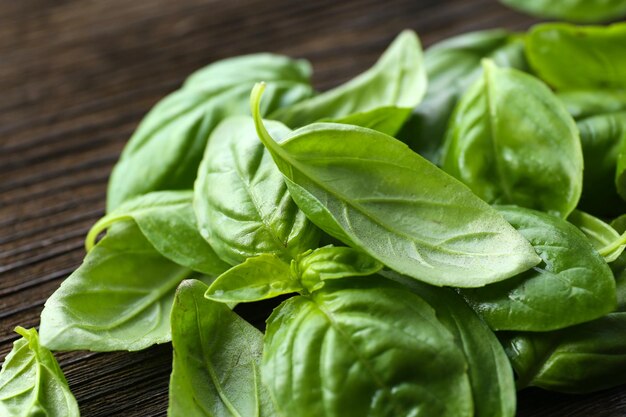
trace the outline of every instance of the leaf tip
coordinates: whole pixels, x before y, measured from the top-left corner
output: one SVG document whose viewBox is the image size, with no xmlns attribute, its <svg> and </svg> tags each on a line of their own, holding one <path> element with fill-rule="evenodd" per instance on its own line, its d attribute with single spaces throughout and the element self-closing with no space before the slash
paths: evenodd
<svg viewBox="0 0 626 417">
<path fill-rule="evenodd" d="M 481 65 L 482 67 L 485 72 L 490 71 L 496 68 L 498 68 L 497 67 L 493 60 L 489 58 L 484 58 L 482 59 L 481 60 Z"/>
<path fill-rule="evenodd" d="M 13 331 L 24 337 L 28 337 L 30 335 L 30 331 L 21 326 L 16 326 Z"/>
<path fill-rule="evenodd" d="M 257 82 L 254 86 L 251 92 L 250 99 L 251 113 L 256 122 L 256 118 L 260 119 L 260 108 L 261 98 L 264 91 L 266 87 L 266 82 Z"/>
</svg>

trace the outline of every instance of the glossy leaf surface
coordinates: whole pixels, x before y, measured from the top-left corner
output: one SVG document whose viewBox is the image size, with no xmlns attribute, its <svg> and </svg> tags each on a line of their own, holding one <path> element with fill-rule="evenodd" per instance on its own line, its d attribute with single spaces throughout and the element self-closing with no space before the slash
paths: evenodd
<svg viewBox="0 0 626 417">
<path fill-rule="evenodd" d="M 227 119 L 218 126 L 213 133 L 200 168 L 194 191 L 194 207 L 201 234 L 222 258 L 232 265 L 238 265 L 248 258 L 267 253 L 276 255 L 288 262 L 298 254 L 316 246 L 319 239 L 319 230 L 304 215 L 290 197 L 282 175 L 257 136 L 253 120 L 249 117 L 240 116 Z M 282 138 L 292 132 L 279 122 L 266 122 L 274 137 Z"/>
<path fill-rule="evenodd" d="M 582 190 L 583 158 L 577 128 L 572 118 L 548 87 L 535 78 L 515 69 L 498 68 L 490 61 L 485 61 L 483 77 L 472 86 L 459 102 L 448 127 L 442 160 L 443 169 L 465 183 L 479 196 L 489 203 L 514 204 L 549 212 L 565 218 L 577 205 Z"/>
<path fill-rule="evenodd" d="M 211 131 L 222 119 L 231 115 L 248 114 L 248 94 L 255 82 L 264 81 L 272 82 L 263 113 L 268 113 L 278 108 L 300 100 L 312 94 L 309 84 L 310 67 L 307 62 L 270 54 L 257 54 L 223 60 L 210 65 L 192 74 L 182 88 L 161 100 L 145 117 L 129 141 L 111 175 L 107 197 L 107 212 L 111 211 L 130 198 L 153 191 L 176 189 L 191 189 Z"/>
<path fill-rule="evenodd" d="M 615 284 L 611 270 L 583 233 L 571 224 L 554 216 L 532 210 L 511 206 L 503 206 L 498 209 L 504 216 L 533 246 L 543 262 L 530 270 L 508 280 L 481 288 L 462 290 L 462 294 L 468 302 L 484 319 L 493 330 L 515 330 L 546 331 L 562 328 L 597 318 L 613 310 L 615 306 Z"/>
<path fill-rule="evenodd" d="M 60 288 L 48 299 L 42 312 L 40 332 L 42 345 L 54 350 L 90 350 L 95 351 L 140 350 L 154 344 L 167 342 L 171 339 L 169 318 L 176 287 L 184 279 L 195 275 L 190 269 L 180 266 L 165 258 L 148 242 L 137 225 L 130 220 L 113 224 L 107 234 L 87 255 L 82 265 L 62 283 Z"/>
<path fill-rule="evenodd" d="M 482 71 L 481 59 L 490 58 L 500 66 L 526 69 L 527 65 L 524 53 L 524 46 L 522 38 L 502 29 L 493 29 L 459 35 L 435 44 L 426 51 L 424 59 L 428 82 L 428 88 L 423 101 L 415 109 L 398 136 L 404 142 L 417 152 L 434 163 L 439 163 L 446 127 L 455 106 L 462 95 L 477 78 L 481 77 Z"/>
<path fill-rule="evenodd" d="M 292 128 L 300 127 L 320 120 L 341 119 L 351 116 L 344 122 L 355 124 L 362 123 L 369 127 L 374 127 L 371 120 L 378 120 L 377 126 L 388 133 L 394 133 L 409 114 L 410 110 L 420 102 L 426 90 L 427 82 L 420 42 L 415 33 L 411 31 L 404 31 L 393 42 L 373 67 L 346 83 L 316 96 L 272 113 L 269 118 L 281 121 Z M 360 116 L 352 116 L 356 113 Z"/>
<path fill-rule="evenodd" d="M 23 337 L 14 342 L 12 351 L 7 355 L 0 371 L 0 415 L 4 417 L 80 417 L 78 405 L 56 360 L 50 351 L 40 345 L 36 330 L 18 327 L 14 330 Z"/>
<path fill-rule="evenodd" d="M 360 251 L 347 247 L 326 246 L 302 255 L 292 262 L 292 266 L 294 273 L 298 278 L 304 287 L 309 291 L 314 291 L 322 287 L 326 280 L 338 279 L 347 277 L 362 276 L 366 276 L 374 274 L 381 270 L 383 265 L 370 256 Z"/>
<path fill-rule="evenodd" d="M 262 333 L 230 310 L 226 305 L 208 300 L 204 296 L 207 286 L 197 280 L 186 280 L 180 285 L 177 291 L 172 312 L 172 341 L 174 349 L 173 371 L 170 380 L 168 417 L 272 417 L 276 415 L 267 391 L 261 383 L 260 366 L 263 344 L 263 337 Z"/>
<path fill-rule="evenodd" d="M 94 247 L 97 235 L 112 225 L 120 221 L 133 220 L 137 225 L 146 239 L 160 254 L 178 264 L 208 275 L 217 275 L 228 269 L 228 265 L 220 259 L 213 249 L 202 237 L 198 231 L 192 205 L 193 193 L 189 191 L 161 191 L 139 196 L 124 203 L 118 208 L 101 219 L 92 227 L 86 239 L 86 245 L 88 252 Z"/>
<path fill-rule="evenodd" d="M 527 241 L 512 228 L 497 212 L 471 193 L 469 189 L 412 151 L 404 144 L 384 134 L 360 127 L 325 123 L 315 124 L 296 131 L 280 144 L 276 143 L 265 129 L 257 108 L 263 85 L 258 85 L 253 92 L 252 103 L 258 134 L 284 176 L 292 196 L 302 211 L 322 230 L 345 243 L 363 251 L 394 270 L 433 284 L 475 287 L 505 279 L 535 265 L 539 260 Z"/>
<path fill-rule="evenodd" d="M 554 332 L 544 333 L 516 333 L 504 332 L 500 337 L 518 377 L 518 387 L 537 386 L 545 389 L 571 393 L 585 393 L 597 391 L 626 383 L 626 374 L 622 371 L 626 366 L 626 289 L 626 278 L 623 272 L 617 279 L 618 307 L 616 311 L 596 320 Z"/>
<path fill-rule="evenodd" d="M 558 92 L 557 96 L 565 106 L 568 111 L 576 121 L 583 120 L 590 117 L 595 116 L 626 111 L 626 92 L 617 90 L 604 90 L 593 89 L 589 90 L 574 90 Z"/>
<path fill-rule="evenodd" d="M 371 275 L 379 271 L 384 266 L 365 253 L 347 247 L 328 246 L 308 251 L 298 256 L 288 264 L 272 254 L 264 254 L 248 259 L 243 263 L 232 268 L 221 275 L 212 283 L 206 294 L 207 298 L 221 302 L 248 302 L 261 300 L 296 292 L 311 292 L 319 289 L 324 286 L 326 280 L 337 279 L 354 276 L 364 276 Z"/>
<path fill-rule="evenodd" d="M 626 88 L 626 23 L 620 23 L 607 26 L 578 26 L 561 23 L 549 23 L 534 26 L 530 31 L 527 38 L 527 56 L 532 67 L 541 78 L 556 89 L 568 90 L 577 89 L 621 89 Z"/>
<path fill-rule="evenodd" d="M 241 264 L 233 267 L 218 277 L 211 285 L 205 294 L 207 298 L 218 302 L 227 303 L 251 302 L 276 297 L 280 295 L 301 291 L 303 287 L 297 277 L 293 275 L 289 265 L 273 254 L 265 254 L 249 258 Z"/>
<path fill-rule="evenodd" d="M 472 395 L 463 352 L 455 345 L 453 336 L 438 320 L 433 309 L 418 296 L 396 284 L 372 277 L 366 280 L 358 278 L 329 281 L 324 288 L 307 297 L 301 296 L 287 300 L 270 316 L 265 338 L 262 370 L 264 379 L 278 408 L 279 415 L 307 417 L 413 416 L 465 417 L 473 415 Z"/>
<path fill-rule="evenodd" d="M 507 356 L 495 335 L 467 304 L 462 297 L 450 289 L 432 287 L 389 272 L 383 272 L 384 276 L 400 282 L 425 300 L 436 312 L 438 320 L 453 334 L 457 345 L 464 352 L 468 365 L 468 371 L 474 400 L 475 416 L 486 417 L 514 417 L 516 409 L 516 394 L 513 373 Z"/>
</svg>

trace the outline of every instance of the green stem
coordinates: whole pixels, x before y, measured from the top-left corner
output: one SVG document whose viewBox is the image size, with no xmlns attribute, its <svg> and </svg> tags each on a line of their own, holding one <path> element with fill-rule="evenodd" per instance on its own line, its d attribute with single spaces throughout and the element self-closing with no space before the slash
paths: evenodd
<svg viewBox="0 0 626 417">
<path fill-rule="evenodd" d="M 626 232 L 624 232 L 620 237 L 611 243 L 600 249 L 598 251 L 601 256 L 606 257 L 621 246 L 625 245 L 626 243 Z"/>
</svg>

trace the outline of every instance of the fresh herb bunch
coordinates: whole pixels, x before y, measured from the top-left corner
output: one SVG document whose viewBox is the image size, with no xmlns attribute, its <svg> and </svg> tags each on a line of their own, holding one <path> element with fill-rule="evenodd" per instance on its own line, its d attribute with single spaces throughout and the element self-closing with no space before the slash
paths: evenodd
<svg viewBox="0 0 626 417">
<path fill-rule="evenodd" d="M 106 215 L 88 232 L 85 261 L 50 298 L 42 311 L 40 331 L 17 329 L 21 335 L 0 372 L 0 414 L 4 416 L 78 416 L 78 407 L 50 350 L 134 351 L 172 340 L 174 351 L 168 416 L 318 416 L 513 417 L 517 390 L 531 385 L 563 392 L 584 393 L 626 383 L 626 219 L 626 163 L 626 24 L 588 28 L 550 22 L 535 26 L 526 34 L 492 30 L 462 35 L 433 46 L 423 56 L 417 35 L 403 31 L 372 68 L 336 89 L 316 94 L 309 84 L 309 63 L 266 53 L 219 61 L 193 74 L 180 89 L 158 103 L 132 136 L 110 178 Z M 232 311 L 236 304 L 281 297 L 262 332 Z"/>
</svg>

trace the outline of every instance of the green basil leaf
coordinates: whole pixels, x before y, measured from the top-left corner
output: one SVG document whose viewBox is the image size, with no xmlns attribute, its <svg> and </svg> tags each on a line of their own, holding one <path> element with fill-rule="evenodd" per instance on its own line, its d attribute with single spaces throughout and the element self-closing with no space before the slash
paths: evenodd
<svg viewBox="0 0 626 417">
<path fill-rule="evenodd" d="M 469 189 L 409 149 L 405 144 L 379 132 L 354 126 L 323 123 L 311 125 L 295 132 L 281 144 L 276 144 L 263 125 L 258 108 L 263 85 L 258 84 L 252 94 L 252 105 L 259 136 L 285 177 L 290 193 L 302 211 L 321 229 L 348 245 L 365 252 L 382 263 L 399 272 L 436 285 L 479 286 L 505 279 L 535 265 L 539 260 L 529 244 L 494 210 L 471 193 Z"/>
<path fill-rule="evenodd" d="M 507 334 L 501 336 L 507 352 L 519 377 L 518 383 L 520 387 L 529 386 L 537 386 L 545 389 L 569 393 L 587 393 L 606 389 L 626 383 L 626 374 L 622 371 L 626 365 L 626 344 L 623 336 L 626 331 L 626 312 L 616 312 L 594 321 L 553 333 L 535 333 Z"/>
<path fill-rule="evenodd" d="M 604 258 L 606 262 L 613 262 L 621 255 L 626 247 L 626 238 L 622 238 L 618 232 L 612 227 L 598 218 L 578 210 L 576 210 L 570 214 L 567 220 L 576 226 L 586 235 L 593 246 Z"/>
<path fill-rule="evenodd" d="M 583 189 L 578 208 L 601 217 L 614 217 L 626 211 L 626 205 L 617 192 L 617 187 L 599 187 L 598 184 L 609 184 L 615 181 L 618 157 L 626 131 L 626 93 L 614 90 L 572 90 L 558 93 L 558 97 L 566 107 L 569 113 L 576 119 L 581 141 L 584 163 Z"/>
<path fill-rule="evenodd" d="M 189 191 L 163 191 L 154 192 L 131 199 L 98 221 L 91 229 L 86 238 L 86 246 L 88 253 L 95 244 L 96 238 L 101 232 L 119 221 L 134 220 L 146 239 L 163 256 L 178 264 L 208 275 L 217 275 L 228 269 L 228 265 L 221 260 L 210 245 L 204 240 L 198 231 L 192 205 L 193 193 Z"/>
<path fill-rule="evenodd" d="M 106 235 L 87 255 L 82 265 L 63 282 L 60 287 L 47 301 L 41 316 L 40 336 L 43 345 L 54 350 L 90 350 L 95 351 L 140 350 L 154 344 L 167 342 L 171 339 L 169 317 L 176 287 L 184 279 L 194 276 L 194 272 L 165 258 L 151 245 L 134 221 L 124 221 L 113 224 Z"/>
<path fill-rule="evenodd" d="M 541 78 L 555 88 L 564 90 L 581 89 L 617 89 L 626 87 L 626 24 L 616 24 L 608 26 L 578 26 L 561 23 L 548 23 L 534 26 L 529 32 L 526 44 L 527 56 L 532 67 Z"/>
<path fill-rule="evenodd" d="M 40 345 L 36 330 L 18 327 L 14 330 L 23 337 L 14 342 L 12 351 L 7 355 L 0 371 L 0 414 L 4 417 L 27 417 L 31 416 L 62 417 L 80 417 L 78 405 L 56 360 L 50 351 Z"/>
<path fill-rule="evenodd" d="M 205 299 L 204 294 L 207 289 L 206 285 L 196 280 L 182 281 L 176 293 L 171 320 L 174 352 L 173 369 L 170 380 L 168 417 L 175 417 L 272 417 L 276 415 L 267 390 L 261 383 L 260 370 L 263 341 L 262 333 L 230 310 L 226 305 Z"/>
<path fill-rule="evenodd" d="M 304 291 L 313 292 L 324 286 L 325 280 L 356 276 L 365 276 L 375 274 L 384 266 L 364 253 L 347 247 L 336 247 L 332 246 L 309 250 L 293 259 L 290 266 L 273 254 L 265 254 L 250 258 L 243 263 L 232 268 L 221 275 L 213 282 L 207 291 L 206 297 L 212 300 L 222 302 L 248 302 L 257 301 L 291 293 Z"/>
<path fill-rule="evenodd" d="M 241 264 L 233 267 L 218 277 L 210 286 L 206 293 L 207 298 L 218 302 L 227 303 L 251 302 L 276 297 L 280 295 L 301 291 L 303 287 L 299 280 L 291 272 L 290 265 L 286 263 L 273 254 L 263 254 L 248 259 Z"/>
<path fill-rule="evenodd" d="M 298 277 L 304 288 L 311 292 L 321 288 L 326 280 L 357 276 L 366 276 L 374 274 L 381 270 L 383 265 L 370 256 L 360 251 L 347 247 L 337 247 L 330 245 L 305 253 L 292 262 L 292 268 L 294 271 L 294 275 Z"/>
<path fill-rule="evenodd" d="M 589 117 L 578 123 L 585 165 L 585 170 L 583 180 L 583 190 L 580 203 L 581 208 L 600 215 L 610 217 L 626 211 L 626 205 L 619 196 L 621 180 L 619 173 L 619 160 L 626 136 L 626 111 Z M 616 187 L 599 187 L 598 184 L 609 184 L 617 182 Z M 622 191 L 625 186 L 621 186 Z"/>
<path fill-rule="evenodd" d="M 507 31 L 499 29 L 493 29 L 460 35 L 435 44 L 426 51 L 424 59 L 428 82 L 428 88 L 424 99 L 415 109 L 398 135 L 399 138 L 417 152 L 434 163 L 438 164 L 441 156 L 441 150 L 448 121 L 456 104 L 462 95 L 482 73 L 481 60 L 487 57 L 493 59 L 499 66 L 527 69 L 523 39 Z"/>
<path fill-rule="evenodd" d="M 400 128 L 402 116 L 407 117 L 410 110 L 420 102 L 425 92 L 427 83 L 420 42 L 415 33 L 407 30 L 401 33 L 383 54 L 374 66 L 350 81 L 338 87 L 270 114 L 269 118 L 280 121 L 293 128 L 300 127 L 321 120 L 336 119 L 340 120 L 355 113 L 371 113 L 346 119 L 348 123 L 364 122 L 370 127 L 370 121 L 382 115 L 378 109 L 385 107 L 384 116 L 392 120 L 385 123 L 377 122 L 388 133 L 392 134 Z M 396 111 L 400 115 L 393 115 Z"/>
<path fill-rule="evenodd" d="M 576 206 L 582 191 L 583 156 L 577 129 L 572 118 L 550 90 L 536 78 L 515 69 L 500 69 L 490 61 L 484 61 L 483 77 L 477 81 L 463 97 L 456 108 L 447 131 L 442 160 L 443 169 L 468 185 L 472 191 L 489 203 L 513 204 L 545 211 L 565 218 Z"/>
<path fill-rule="evenodd" d="M 200 167 L 194 190 L 194 207 L 201 234 L 222 258 L 232 265 L 237 265 L 249 258 L 265 253 L 275 254 L 287 262 L 300 253 L 317 246 L 319 239 L 319 229 L 310 222 L 291 199 L 282 176 L 257 136 L 253 120 L 249 117 L 232 117 L 222 122 L 213 132 Z M 277 122 L 267 122 L 267 126 L 275 137 L 284 137 L 291 133 L 289 129 Z"/>
<path fill-rule="evenodd" d="M 545 333 L 534 333 L 528 332 L 514 333 L 506 332 L 499 335 L 518 377 L 518 387 L 537 386 L 545 389 L 571 393 L 587 393 L 602 390 L 626 383 L 626 375 L 623 371 L 626 366 L 626 340 L 623 336 L 626 332 L 626 278 L 623 273 L 617 280 L 618 307 L 616 311 L 596 320 L 557 331 Z"/>
<path fill-rule="evenodd" d="M 482 288 L 461 290 L 462 295 L 487 323 L 493 330 L 513 330 L 544 331 L 553 330 L 595 319 L 613 310 L 615 306 L 615 284 L 611 270 L 605 261 L 596 251 L 585 235 L 573 225 L 562 219 L 537 211 L 511 206 L 504 206 L 497 208 L 504 216 L 533 246 L 543 261 L 540 265 L 511 279 Z"/>
<path fill-rule="evenodd" d="M 256 81 L 272 81 L 271 91 L 263 113 L 267 113 L 311 95 L 311 89 L 309 85 L 310 67 L 307 62 L 269 54 L 258 54 L 219 61 L 191 75 L 182 88 L 163 99 L 148 113 L 127 144 L 111 175 L 108 188 L 107 211 L 111 211 L 130 198 L 153 191 L 173 189 L 191 189 L 211 131 L 224 118 L 231 115 L 246 114 L 248 110 L 248 93 Z"/>
<path fill-rule="evenodd" d="M 207 291 L 205 296 L 209 299 L 225 303 L 233 303 L 257 301 L 304 290 L 313 291 L 322 287 L 324 280 L 341 278 L 353 276 L 362 276 L 374 274 L 382 268 L 381 264 L 362 252 L 346 247 L 334 247 L 330 246 L 305 252 L 287 264 L 273 254 L 264 254 L 247 259 L 244 263 L 233 267 L 216 278 Z"/>
<path fill-rule="evenodd" d="M 615 19 L 626 16 L 626 3 L 621 0 L 561 0 L 557 1 L 551 0 L 499 0 L 504 4 L 516 10 L 530 14 L 537 17 L 550 18 L 585 23 L 592 23 Z"/>
<path fill-rule="evenodd" d="M 311 95 L 309 83 L 312 71 L 310 63 L 303 59 L 293 59 L 289 57 L 270 53 L 253 53 L 255 54 L 244 55 L 223 59 L 212 63 L 196 71 L 187 77 L 183 85 L 183 89 L 216 90 L 233 87 L 239 84 L 253 80 L 282 80 L 295 84 L 293 89 L 285 90 L 285 93 L 301 97 Z M 278 108 L 293 104 L 295 97 L 282 95 L 272 96 L 273 99 L 278 100 L 267 103 L 266 111 L 273 111 Z"/>
<path fill-rule="evenodd" d="M 616 285 L 617 302 L 617 306 L 614 312 L 626 312 L 626 265 L 623 265 L 621 270 L 615 273 Z"/>
<path fill-rule="evenodd" d="M 626 198 L 626 111 L 620 118 L 619 127 L 616 128 L 615 134 L 620 139 L 617 139 L 618 144 L 617 149 L 618 147 L 617 165 L 615 175 L 615 183 L 618 193 L 624 201 Z"/>
<path fill-rule="evenodd" d="M 622 254 L 613 262 L 610 265 L 614 273 L 614 274 L 618 275 L 622 273 L 626 273 L 626 252 L 622 252 Z M 610 225 L 616 232 L 621 234 L 621 236 L 626 236 L 626 215 L 623 215 L 616 218 L 611 221 Z M 626 294 L 620 299 L 619 289 L 618 287 L 618 305 L 621 299 L 626 300 Z"/>
<path fill-rule="evenodd" d="M 387 280 L 373 279 L 349 279 L 328 281 L 324 288 L 307 296 L 300 296 L 289 299 L 276 309 L 269 319 L 264 344 L 262 375 L 277 406 L 279 415 L 305 417 L 359 417 L 368 416 L 461 417 L 473 415 L 472 395 L 463 352 L 455 345 L 453 336 L 438 320 L 433 309 L 417 295 Z"/>
<path fill-rule="evenodd" d="M 354 125 L 369 128 L 393 136 L 397 133 L 404 124 L 411 113 L 411 109 L 407 107 L 402 107 L 388 106 L 365 112 L 354 113 L 344 117 L 333 119 L 322 120 L 322 121 L 346 124 Z"/>
<path fill-rule="evenodd" d="M 565 106 L 568 111 L 576 121 L 583 120 L 592 116 L 595 116 L 626 111 L 626 92 L 614 90 L 601 90 L 594 89 L 590 90 L 574 90 L 558 92 L 557 96 Z"/>
<path fill-rule="evenodd" d="M 475 416 L 508 417 L 514 417 L 516 409 L 516 394 L 514 378 L 510 363 L 504 350 L 494 333 L 487 326 L 457 293 L 450 289 L 429 286 L 391 272 L 383 272 L 384 276 L 401 283 L 417 294 L 435 309 L 438 319 L 454 336 L 456 344 L 464 353 L 469 366 L 468 371 L 474 399 Z"/>
</svg>

